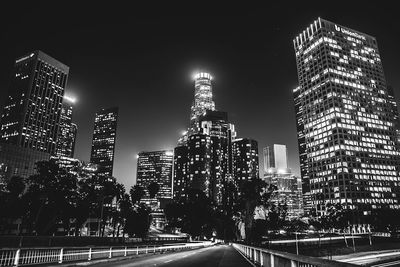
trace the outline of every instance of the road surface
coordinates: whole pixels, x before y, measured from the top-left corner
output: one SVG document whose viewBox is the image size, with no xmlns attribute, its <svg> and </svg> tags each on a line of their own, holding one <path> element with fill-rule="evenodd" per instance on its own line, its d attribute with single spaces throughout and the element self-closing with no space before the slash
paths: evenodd
<svg viewBox="0 0 400 267">
<path fill-rule="evenodd" d="M 333 256 L 333 260 L 350 263 L 360 265 L 364 265 L 380 267 L 393 266 L 400 266 L 400 250 L 385 250 L 383 251 L 373 251 L 363 252 L 337 256 Z M 378 263 L 383 261 L 385 263 Z"/>
<path fill-rule="evenodd" d="M 198 267 L 251 267 L 252 265 L 232 247 L 227 245 L 219 245 L 210 247 L 168 254 L 161 254 L 145 257 L 119 261 L 115 262 L 107 262 L 96 264 L 95 267 L 110 267 L 114 266 L 129 267 L 145 267 L 149 266 L 156 267 L 179 267 L 183 266 Z"/>
</svg>

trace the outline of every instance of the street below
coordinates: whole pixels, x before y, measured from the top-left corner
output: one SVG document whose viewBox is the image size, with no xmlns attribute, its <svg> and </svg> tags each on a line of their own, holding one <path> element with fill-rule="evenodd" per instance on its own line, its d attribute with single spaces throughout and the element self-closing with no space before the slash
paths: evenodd
<svg viewBox="0 0 400 267">
<path fill-rule="evenodd" d="M 150 266 L 175 267 L 185 266 L 196 267 L 248 267 L 252 266 L 249 262 L 232 247 L 227 245 L 219 245 L 211 247 L 168 254 L 160 254 L 152 256 L 119 261 L 117 262 L 106 262 L 95 265 L 98 266 L 110 266 L 133 267 L 139 266 L 142 267 Z"/>
</svg>

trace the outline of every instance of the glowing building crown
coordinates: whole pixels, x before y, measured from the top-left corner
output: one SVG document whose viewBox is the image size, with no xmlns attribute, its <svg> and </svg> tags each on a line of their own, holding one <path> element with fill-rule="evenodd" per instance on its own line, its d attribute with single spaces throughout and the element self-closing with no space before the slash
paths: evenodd
<svg viewBox="0 0 400 267">
<path fill-rule="evenodd" d="M 195 80 L 203 78 L 207 79 L 212 80 L 212 76 L 208 73 L 204 72 L 200 72 L 194 75 L 194 79 L 197 79 Z"/>
</svg>

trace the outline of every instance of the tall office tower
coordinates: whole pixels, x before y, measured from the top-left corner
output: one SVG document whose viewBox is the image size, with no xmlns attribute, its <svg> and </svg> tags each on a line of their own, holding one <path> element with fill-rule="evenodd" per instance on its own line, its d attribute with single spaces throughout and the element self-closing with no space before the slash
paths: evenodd
<svg viewBox="0 0 400 267">
<path fill-rule="evenodd" d="M 210 191 L 210 195 L 217 204 L 223 204 L 224 188 L 227 181 L 233 180 L 232 169 L 232 138 L 236 138 L 236 133 L 234 127 L 234 125 L 228 122 L 228 116 L 226 112 L 207 110 L 199 119 L 199 124 L 201 132 L 209 136 L 211 141 L 211 154 L 207 155 L 211 160 L 209 173 L 210 171 L 211 178 L 209 186 Z"/>
<path fill-rule="evenodd" d="M 148 186 L 153 182 L 159 184 L 159 190 L 156 196 L 157 199 L 168 199 L 172 198 L 172 172 L 174 155 L 173 151 L 167 150 L 159 151 L 143 152 L 139 153 L 137 163 L 137 177 L 136 184 L 142 187 L 146 194 L 145 198 L 149 198 Z"/>
<path fill-rule="evenodd" d="M 40 151 L 11 144 L 3 143 L 0 142 L 0 192 L 2 187 L 7 184 L 11 177 L 16 176 L 27 178 L 32 175 L 36 174 L 36 168 L 35 163 L 39 161 L 48 161 L 50 158 L 50 154 L 46 152 Z"/>
<path fill-rule="evenodd" d="M 68 96 L 64 96 L 64 99 L 62 105 L 60 121 L 60 125 L 57 143 L 56 152 L 55 154 L 58 156 L 62 156 L 66 157 L 73 158 L 76 138 L 77 132 L 77 125 L 72 122 L 73 106 L 75 102 L 74 98 Z"/>
<path fill-rule="evenodd" d="M 397 104 L 395 99 L 394 92 L 393 88 L 391 86 L 387 86 L 389 101 L 391 105 L 392 112 L 394 117 L 396 133 L 397 137 L 398 147 L 400 144 L 400 121 Z"/>
<path fill-rule="evenodd" d="M 55 153 L 64 92 L 66 85 L 69 72 L 69 67 L 40 51 L 36 51 L 16 60 L 14 68 L 14 75 L 11 82 L 8 98 L 6 99 L 1 120 L 1 141 L 9 144 L 13 144 L 21 147 L 28 148 L 53 154 Z"/>
<path fill-rule="evenodd" d="M 189 132 L 192 133 L 198 133 L 199 124 L 198 126 L 200 116 L 204 114 L 208 110 L 215 110 L 215 104 L 212 98 L 212 76 L 208 73 L 204 72 L 200 72 L 194 76 L 195 84 L 195 91 L 194 100 L 191 107 L 190 127 Z"/>
<path fill-rule="evenodd" d="M 271 168 L 279 169 L 283 170 L 284 169 L 288 169 L 287 158 L 287 150 L 285 145 L 277 144 L 272 145 L 274 146 L 269 146 L 264 148 L 263 150 L 264 162 L 264 172 L 266 172 Z"/>
<path fill-rule="evenodd" d="M 186 193 L 188 186 L 188 147 L 183 145 L 175 147 L 174 151 L 173 184 L 173 197 L 174 199 L 178 199 L 182 197 L 186 197 Z"/>
<path fill-rule="evenodd" d="M 247 181 L 253 179 L 259 178 L 259 164 L 258 149 L 258 145 L 257 141 L 250 139 L 244 138 L 240 138 L 233 141 L 232 147 L 233 161 L 233 175 L 236 182 L 239 187 L 242 182 Z"/>
<path fill-rule="evenodd" d="M 302 203 L 301 189 L 299 190 L 298 178 L 294 175 L 292 173 L 287 163 L 287 150 L 285 145 L 274 144 L 274 145 L 264 148 L 264 180 L 270 185 L 276 186 L 276 189 L 271 196 L 270 201 L 276 205 L 285 204 L 287 208 L 288 219 L 296 218 L 303 214 Z"/>
<path fill-rule="evenodd" d="M 383 70 L 376 39 L 368 35 L 319 18 L 315 21 L 293 40 L 296 57 L 299 85 L 294 91 L 294 98 L 297 121 L 301 168 L 304 192 L 310 194 L 312 208 L 320 215 L 324 213 L 327 203 L 342 203 L 346 208 L 354 211 L 355 224 L 363 224 L 363 215 L 371 214 L 372 210 L 386 207 L 399 209 L 399 153 L 396 147 L 396 132 Z"/>
<path fill-rule="evenodd" d="M 194 134 L 189 136 L 187 145 L 188 149 L 188 168 L 187 172 L 188 182 L 188 188 L 198 189 L 204 192 L 207 196 L 212 197 L 212 191 L 210 190 L 211 178 L 211 149 L 212 149 L 210 136 L 206 134 L 202 134 Z"/>
<path fill-rule="evenodd" d="M 91 154 L 90 162 L 98 165 L 98 174 L 105 176 L 113 176 L 113 167 L 115 150 L 116 136 L 117 127 L 118 111 L 118 107 L 113 107 L 106 109 L 101 109 L 95 116 L 95 120 L 93 136 Z"/>
</svg>

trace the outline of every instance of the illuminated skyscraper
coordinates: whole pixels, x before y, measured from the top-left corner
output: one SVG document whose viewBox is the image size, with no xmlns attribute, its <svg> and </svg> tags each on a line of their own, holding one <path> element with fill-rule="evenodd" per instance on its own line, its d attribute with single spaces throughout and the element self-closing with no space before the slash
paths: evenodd
<svg viewBox="0 0 400 267">
<path fill-rule="evenodd" d="M 74 151 L 76 139 L 77 131 L 77 125 L 74 123 L 72 123 L 73 105 L 75 103 L 75 99 L 64 95 L 64 100 L 63 100 L 61 113 L 59 134 L 57 142 L 56 155 L 61 156 L 72 158 L 74 157 Z"/>
<path fill-rule="evenodd" d="M 354 210 L 358 215 L 368 215 L 372 210 L 387 207 L 395 209 L 400 208 L 399 203 L 399 153 L 397 149 L 394 119 L 376 39 L 371 36 L 319 18 L 315 21 L 293 40 L 296 57 L 299 85 L 294 91 L 294 98 L 297 122 L 303 192 L 310 195 L 311 206 L 319 215 L 324 213 L 327 203 L 342 203 L 346 208 Z M 354 217 L 361 220 L 360 216 Z"/>
<path fill-rule="evenodd" d="M 290 219 L 298 217 L 303 213 L 302 206 L 302 199 L 301 190 L 299 186 L 298 178 L 292 174 L 291 170 L 288 166 L 287 153 L 286 145 L 275 144 L 264 148 L 264 179 L 268 184 L 277 187 L 271 196 L 270 201 L 276 205 L 286 205 L 288 218 Z"/>
<path fill-rule="evenodd" d="M 207 196 L 212 197 L 211 182 L 211 160 L 212 148 L 211 139 L 209 135 L 200 133 L 190 135 L 187 143 L 188 151 L 188 167 L 187 175 L 188 183 L 188 188 L 198 189 L 204 192 Z"/>
<path fill-rule="evenodd" d="M 95 118 L 91 155 L 90 162 L 98 165 L 99 168 L 98 173 L 105 176 L 112 176 L 113 172 L 113 168 L 117 126 L 118 112 L 118 107 L 112 107 L 114 108 L 102 109 L 96 113 Z"/>
<path fill-rule="evenodd" d="M 188 147 L 184 145 L 176 147 L 175 147 L 174 151 L 173 184 L 173 197 L 174 199 L 178 199 L 186 196 L 186 191 L 188 187 Z"/>
<path fill-rule="evenodd" d="M 5 102 L 1 120 L 1 141 L 6 143 L 49 153 L 54 155 L 56 148 L 63 97 L 69 72 L 69 67 L 53 58 L 40 51 L 36 51 L 23 57 L 17 59 L 14 68 L 14 75 L 12 79 L 8 97 Z"/>
<path fill-rule="evenodd" d="M 172 173 L 174 153 L 170 150 L 162 150 L 164 151 L 159 151 L 143 152 L 139 153 L 137 163 L 137 177 L 136 184 L 140 186 L 144 189 L 147 198 L 149 197 L 148 186 L 152 183 L 157 183 L 159 186 L 159 190 L 156 196 L 157 199 L 168 199 L 172 198 Z"/>
<path fill-rule="evenodd" d="M 200 116 L 204 114 L 208 110 L 215 110 L 215 104 L 212 98 L 212 76 L 208 73 L 204 72 L 200 72 L 194 76 L 195 84 L 195 90 L 194 99 L 193 103 L 191 107 L 190 128 L 190 133 L 194 133 L 198 132 L 199 125 L 198 124 Z"/>
<path fill-rule="evenodd" d="M 234 125 L 228 122 L 228 117 L 227 112 L 207 110 L 199 119 L 199 123 L 201 132 L 209 136 L 211 141 L 211 148 L 210 153 L 212 154 L 206 155 L 211 159 L 210 166 L 210 171 L 211 179 L 209 182 L 210 194 L 216 203 L 222 204 L 224 192 L 225 183 L 231 179 L 232 179 L 232 139 L 236 137 Z"/>
<path fill-rule="evenodd" d="M 263 149 L 264 165 L 264 172 L 269 171 L 267 170 L 271 168 L 280 169 L 286 169 L 288 168 L 287 159 L 287 150 L 285 145 L 275 144 L 272 146 L 266 147 Z"/>
<path fill-rule="evenodd" d="M 233 173 L 234 179 L 239 186 L 241 182 L 248 181 L 254 179 L 259 178 L 259 165 L 258 148 L 258 144 L 256 140 L 245 138 L 239 138 L 234 140 L 232 145 L 233 163 Z"/>
</svg>

